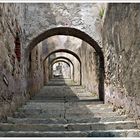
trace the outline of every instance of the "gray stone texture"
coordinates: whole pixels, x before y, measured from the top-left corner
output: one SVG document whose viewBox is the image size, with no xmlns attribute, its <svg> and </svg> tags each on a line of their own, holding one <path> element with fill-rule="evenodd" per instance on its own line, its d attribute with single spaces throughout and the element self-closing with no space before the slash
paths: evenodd
<svg viewBox="0 0 140 140">
<path fill-rule="evenodd" d="M 80 30 L 84 32 L 94 39 L 99 44 L 103 51 L 105 60 L 105 103 L 109 102 L 113 104 L 115 110 L 121 110 L 120 114 L 130 114 L 138 120 L 140 116 L 140 38 L 139 40 L 140 32 L 139 33 L 140 26 L 140 4 L 108 4 L 105 15 L 102 18 L 100 13 L 101 7 L 105 7 L 105 4 L 83 3 L 71 3 L 69 4 L 65 3 L 37 4 L 39 3 L 13 4 L 1 4 L 0 5 L 0 107 L 0 119 L 6 119 L 7 115 L 12 115 L 16 108 L 25 102 L 29 97 L 34 95 L 43 86 L 44 78 L 43 67 L 42 63 L 44 58 L 43 47 L 46 46 L 46 55 L 53 50 L 63 47 L 63 49 L 68 48 L 78 54 L 82 62 L 82 80 L 87 92 L 87 90 L 94 94 L 98 94 L 98 57 L 94 49 L 79 39 L 71 37 L 62 38 L 57 36 L 43 41 L 31 50 L 28 50 L 29 44 L 32 40 L 43 32 L 56 27 L 72 27 Z M 19 36 L 21 46 L 21 59 L 19 63 L 15 51 L 15 40 L 17 31 Z M 76 74 L 76 81 L 79 81 L 79 65 L 76 60 L 72 59 L 73 60 L 78 71 Z M 128 131 L 121 134 L 124 136 L 136 134 L 133 130 L 130 134 Z M 32 63 L 29 62 L 28 55 L 31 51 L 31 58 Z M 51 135 L 53 134 L 47 133 L 44 135 Z M 65 132 L 64 132 L 65 135 L 71 135 Z M 77 132 L 73 135 L 80 135 Z M 48 70 L 45 75 L 49 75 Z M 82 100 L 84 97 L 78 97 Z M 110 133 L 105 132 L 108 136 Z M 70 101 L 68 97 L 66 101 Z M 32 135 L 31 131 L 28 135 Z M 83 133 L 84 136 L 88 134 Z M 24 131 L 22 135 L 25 135 Z M 2 135 L 6 135 L 3 132 Z M 57 132 L 56 135 L 60 135 Z M 139 121 L 137 121 L 138 125 Z M 92 135 L 98 134 L 96 133 Z"/>
<path fill-rule="evenodd" d="M 7 114 L 12 114 L 16 108 L 24 102 L 28 96 L 27 91 L 27 87 L 26 76 L 24 72 L 25 67 L 24 66 L 24 52 L 23 43 L 24 35 L 22 34 L 24 29 L 23 28 L 24 23 L 23 14 L 24 7 L 19 4 L 2 4 L 1 2 L 0 7 L 0 107 L 0 118 L 2 119 L 6 118 Z M 22 61 L 18 62 L 15 52 L 15 44 L 16 32 L 18 32 L 20 40 L 21 48 L 21 60 Z"/>
<path fill-rule="evenodd" d="M 104 4 L 87 3 L 49 3 L 37 4 L 33 3 L 35 4 L 25 4 L 26 13 L 25 14 L 25 19 L 26 23 L 25 30 L 26 39 L 27 39 L 26 43 L 30 42 L 33 38 L 37 36 L 41 33 L 45 31 L 47 30 L 45 29 L 50 29 L 56 27 L 62 27 L 60 26 L 67 27 L 73 27 L 77 29 L 79 29 L 85 32 L 95 39 L 95 40 L 101 44 L 101 22 L 99 14 L 101 6 L 104 6 Z"/>
<path fill-rule="evenodd" d="M 110 102 L 114 104 L 117 108 L 124 108 L 125 112 L 133 115 L 137 118 L 139 118 L 140 116 L 140 38 L 139 40 L 140 32 L 139 33 L 140 25 L 140 15 L 139 13 L 140 9 L 140 5 L 138 4 L 109 4 L 106 13 L 103 26 L 103 48 L 105 59 L 105 67 L 106 75 L 105 88 L 106 102 Z"/>
<path fill-rule="evenodd" d="M 81 86 L 76 87 L 68 85 L 62 86 L 54 86 L 53 81 L 52 85 L 46 86 L 33 98 L 22 107 L 17 110 L 13 117 L 8 117 L 7 122 L 0 124 L 0 136 L 20 136 L 25 137 L 29 136 L 34 137 L 32 136 L 54 137 L 56 136 L 63 137 L 67 136 L 72 137 L 102 137 L 107 137 L 105 136 L 114 137 L 116 136 L 121 137 L 128 137 L 132 136 L 135 137 L 140 135 L 140 130 L 138 130 L 136 122 L 132 119 L 124 115 L 120 115 L 118 111 L 113 112 L 113 105 L 104 105 L 101 101 L 97 100 L 98 96 L 94 96 L 90 93 L 85 93 L 86 89 Z M 87 95 L 89 98 L 88 100 L 86 99 Z M 80 97 L 84 97 L 81 101 Z M 60 82 L 59 80 L 56 82 Z M 78 95 L 79 92 L 79 97 Z M 95 100 L 93 101 L 90 100 Z"/>
</svg>

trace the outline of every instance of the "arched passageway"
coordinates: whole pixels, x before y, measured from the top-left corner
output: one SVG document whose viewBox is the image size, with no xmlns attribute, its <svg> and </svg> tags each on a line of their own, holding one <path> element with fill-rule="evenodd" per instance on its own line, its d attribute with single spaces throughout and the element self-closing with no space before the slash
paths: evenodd
<svg viewBox="0 0 140 140">
<path fill-rule="evenodd" d="M 71 76 L 69 78 L 73 80 L 73 72 L 74 74 L 73 70 L 74 70 L 73 66 L 68 60 L 62 59 L 58 59 L 54 60 L 51 64 L 50 62 L 49 71 L 50 69 L 52 74 L 52 68 L 55 63 L 63 62 L 67 64 L 69 66 L 70 70 L 69 72 L 71 73 L 69 75 Z"/>
<path fill-rule="evenodd" d="M 51 75 L 50 74 L 51 79 L 55 78 L 60 79 L 65 79 L 63 80 L 67 79 L 71 79 L 72 75 L 71 74 L 71 65 L 69 64 L 70 63 L 64 60 L 58 60 L 56 61 L 51 64 L 50 64 L 49 68 Z"/>
<path fill-rule="evenodd" d="M 139 46 L 140 42 L 139 38 L 140 32 L 136 32 L 140 29 L 140 5 L 130 4 L 84 3 L 83 4 L 77 3 L 34 3 L 0 4 L 0 5 L 0 90 L 0 99 L 1 103 L 0 112 L 0 136 L 4 137 L 90 137 L 139 137 L 140 135 L 140 79 L 139 80 L 140 71 Z M 68 79 L 51 79 L 48 84 L 44 85 L 43 61 L 45 56 L 57 49 L 68 49 L 78 55 L 81 61 L 82 81 L 82 86 L 68 83 Z M 59 52 L 59 54 L 55 53 L 51 55 L 45 60 L 48 65 L 62 63 L 62 59 L 52 60 L 56 57 L 61 56 L 63 52 Z M 77 69 L 80 68 L 79 63 L 73 55 L 69 57 L 70 53 L 66 53 L 64 56 L 68 57 L 74 65 L 75 73 L 77 78 Z M 104 100 L 104 58 L 105 56 L 105 68 L 106 72 L 105 87 L 105 106 L 101 100 Z M 104 55 L 101 48 L 94 40 L 102 44 Z M 30 59 L 27 58 L 31 52 Z M 68 64 L 72 64 L 65 60 Z"/>
<path fill-rule="evenodd" d="M 75 69 L 73 62 L 70 60 L 71 59 L 64 56 L 60 56 L 55 58 L 50 62 L 50 64 L 54 62 L 55 61 L 61 59 L 59 60 L 63 59 L 61 60 L 66 60 L 71 64 L 73 69 L 71 70 L 72 74 L 72 78 L 74 81 L 74 77 L 75 71 L 74 73 Z"/>
<path fill-rule="evenodd" d="M 78 62 L 79 61 L 80 64 L 81 62 L 80 57 L 75 53 L 72 51 L 68 49 L 59 49 L 52 51 L 46 56 L 45 57 L 43 61 L 44 61 L 51 55 L 55 53 L 62 52 L 68 53 L 72 55 L 77 58 Z"/>
<path fill-rule="evenodd" d="M 49 81 L 50 77 L 47 77 L 50 75 L 49 68 L 49 64 L 51 64 L 51 62 L 47 61 L 47 63 L 46 65 L 46 60 L 48 60 L 48 59 L 51 55 L 59 53 L 63 53 L 70 54 L 75 57 L 79 64 L 79 70 L 77 70 L 77 73 L 79 73 L 78 80 L 78 81 L 74 79 L 74 81 L 78 83 L 80 85 L 82 85 L 82 64 L 80 58 L 77 54 L 70 50 L 66 49 L 59 49 L 57 50 L 52 51 L 46 56 L 45 56 L 43 61 L 44 73 L 45 76 L 43 77 L 45 78 L 44 81 L 45 84 Z M 64 58 L 66 57 L 61 56 L 60 56 L 60 57 L 57 58 Z M 68 57 L 67 60 L 71 61 Z M 53 59 L 57 59 L 56 58 L 58 57 L 55 58 Z M 72 64 L 73 66 L 75 65 L 73 64 Z"/>
<path fill-rule="evenodd" d="M 34 47 L 39 43 L 44 40 L 52 36 L 57 35 L 64 35 L 73 36 L 78 38 L 86 42 L 92 46 L 95 50 L 97 54 L 99 57 L 99 86 L 98 84 L 99 96 L 100 100 L 104 101 L 104 56 L 102 50 L 96 41 L 93 39 L 87 34 L 77 29 L 69 27 L 55 27 L 57 28 L 53 28 L 43 32 L 43 33 L 40 34 L 31 41 L 27 47 L 27 52 L 28 56 L 29 54 Z"/>
</svg>

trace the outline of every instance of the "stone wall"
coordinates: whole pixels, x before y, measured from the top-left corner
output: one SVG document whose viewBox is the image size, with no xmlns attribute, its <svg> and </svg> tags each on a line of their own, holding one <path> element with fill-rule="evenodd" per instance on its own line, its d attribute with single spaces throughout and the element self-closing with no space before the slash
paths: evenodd
<svg viewBox="0 0 140 140">
<path fill-rule="evenodd" d="M 98 57 L 94 49 L 88 44 L 80 39 L 76 38 L 77 37 L 72 37 L 68 36 L 64 43 L 65 48 L 69 49 L 76 53 L 79 57 L 81 61 L 82 68 L 81 72 L 83 73 L 80 75 L 76 75 L 76 77 L 78 77 L 82 75 L 82 85 L 86 87 L 86 89 L 94 93 L 98 94 L 98 83 L 99 85 L 98 76 L 99 67 L 98 62 Z M 75 63 L 75 69 L 79 71 L 80 71 L 79 68 L 78 63 Z M 73 62 L 75 62 L 74 60 L 73 58 Z M 75 73 L 79 74 L 77 72 Z"/>
<path fill-rule="evenodd" d="M 25 18 L 25 30 L 26 42 L 26 46 L 28 46 L 31 41 L 36 37 L 42 33 L 50 29 L 58 27 L 69 27 L 78 29 L 84 32 L 90 36 L 102 46 L 101 40 L 102 20 L 102 16 L 101 11 L 105 6 L 105 4 L 87 3 L 53 3 L 37 4 L 33 3 L 31 4 L 27 3 L 29 4 L 25 4 L 25 11 L 26 9 Z M 78 48 L 82 42 L 83 41 L 73 38 L 74 42 L 73 44 L 70 38 L 69 40 L 70 36 L 65 42 L 59 44 L 58 41 L 62 42 L 63 39 L 65 40 L 65 38 L 60 38 L 58 37 L 51 39 L 50 38 L 45 42 L 53 42 L 52 44 L 50 43 L 49 44 L 46 43 L 47 47 L 47 54 L 50 50 L 53 50 L 55 45 L 60 46 L 57 48 L 63 48 L 64 45 L 66 48 L 74 50 L 77 53 L 79 53 L 79 48 Z M 88 88 L 89 90 L 92 86 L 92 91 L 96 87 L 97 83 L 93 86 L 90 81 L 90 85 L 89 86 L 87 81 L 86 83 L 86 87 L 88 84 Z M 92 70 L 92 67 L 89 66 L 90 64 L 89 62 L 88 66 L 91 67 L 86 70 Z M 51 47 L 49 49 L 48 47 L 49 45 Z M 98 80 L 95 78 L 97 80 L 93 80 L 94 82 Z M 79 76 L 77 74 L 76 78 Z M 76 64 L 77 70 L 78 68 Z M 95 76 L 95 74 L 92 75 Z M 92 81 L 92 79 L 89 80 Z M 76 43 L 76 48 L 75 46 Z M 89 75 L 91 74 L 90 72 Z"/>
<path fill-rule="evenodd" d="M 30 77 L 30 92 L 31 96 L 35 95 L 42 87 L 44 84 L 44 78 L 43 67 L 42 52 L 42 43 L 39 43 L 31 52 L 31 60 L 30 64 L 31 62 Z"/>
<path fill-rule="evenodd" d="M 99 59 L 97 53 L 95 51 L 90 45 L 83 41 L 80 49 L 79 50 L 79 54 L 81 58 L 82 66 L 82 81 L 83 87 L 84 85 L 86 89 L 91 92 L 95 95 L 98 95 L 99 93 L 98 87 L 99 83 L 99 61 L 98 63 Z"/>
<path fill-rule="evenodd" d="M 25 21 L 26 21 L 25 25 L 26 44 L 27 42 L 26 47 L 31 42 L 33 38 L 37 37 L 40 34 L 47 30 L 51 29 L 55 27 L 70 27 L 78 29 L 84 32 L 92 37 L 96 41 L 101 45 L 101 27 L 102 23 L 101 18 L 101 10 L 105 5 L 106 4 L 86 3 L 45 3 L 41 4 L 37 3 L 29 3 L 25 4 L 25 6 L 26 11 L 25 16 Z"/>
<path fill-rule="evenodd" d="M 0 119 L 6 119 L 7 114 L 12 114 L 16 107 L 23 103 L 28 96 L 26 93 L 27 85 L 25 78 L 24 67 L 23 62 L 24 64 L 24 54 L 23 43 L 24 39 L 23 28 L 23 15 L 24 7 L 23 7 L 19 4 L 0 4 Z"/>
<path fill-rule="evenodd" d="M 86 87 L 86 89 L 98 95 L 98 91 L 99 79 L 98 75 L 99 73 L 98 57 L 95 51 L 92 47 L 82 40 L 75 37 L 65 36 L 53 36 L 42 42 L 42 43 L 44 47 L 44 57 L 50 53 L 51 52 L 58 49 L 67 49 L 72 51 L 76 53 L 79 57 L 81 61 L 82 66 L 81 70 L 82 74 L 82 85 Z M 56 53 L 49 57 L 50 62 L 55 58 L 60 56 L 64 56 L 68 58 L 73 62 L 75 70 L 74 80 L 76 82 L 80 84 L 80 67 L 79 63 L 75 57 L 73 57 L 73 55 L 65 53 Z"/>
<path fill-rule="evenodd" d="M 0 86 L 1 90 L 0 95 L 0 103 L 1 105 L 0 118 L 4 118 L 9 113 L 11 114 L 15 109 L 34 93 L 35 93 L 42 87 L 43 83 L 43 67 L 41 64 L 43 59 L 40 44 L 31 50 L 26 49 L 30 41 L 44 31 L 54 27 L 61 27 L 59 26 L 68 27 L 73 27 L 84 31 L 91 36 L 98 42 L 101 44 L 101 33 L 100 35 L 101 27 L 101 22 L 99 13 L 101 6 L 100 4 L 82 4 L 70 3 L 42 4 L 28 4 L 30 3 L 22 4 L 14 3 L 12 4 L 0 4 L 0 66 Z M 52 41 L 54 43 L 51 48 L 47 47 L 47 53 L 53 50 L 56 46 L 59 48 L 66 48 L 70 49 L 79 55 L 79 49 L 81 46 L 82 42 L 80 39 L 69 37 L 59 37 Z M 75 64 L 75 68 L 78 72 L 75 71 L 75 81 L 79 81 L 80 73 L 79 74 L 80 69 L 79 64 L 76 59 L 72 59 Z M 31 53 L 30 57 L 31 58 L 27 57 L 27 53 Z M 38 52 L 38 55 L 35 54 Z M 58 44 L 54 44 L 57 42 Z"/>
<path fill-rule="evenodd" d="M 103 47 L 105 58 L 106 77 L 105 86 L 106 98 L 106 102 L 110 102 L 114 104 L 117 108 L 124 108 L 124 113 L 129 113 L 133 115 L 138 118 L 139 116 L 140 118 L 140 37 L 140 31 L 139 33 L 140 27 L 140 13 L 139 15 L 140 8 L 140 4 L 109 4 L 107 9 L 105 19 L 104 17 L 103 34 Z"/>
<path fill-rule="evenodd" d="M 101 47 L 102 47 L 102 40 L 101 36 L 102 24 L 102 15 L 101 11 L 105 6 L 105 4 L 85 3 L 58 3 L 34 4 L 36 3 L 28 4 L 25 4 L 26 13 L 25 16 L 25 22 L 26 20 L 25 26 L 26 46 L 28 46 L 31 41 L 36 37 L 42 33 L 50 29 L 58 27 L 70 27 L 78 29 L 84 32 L 93 38 L 94 40 L 98 42 Z M 58 39 L 60 41 L 65 40 L 62 36 L 62 38 L 57 37 L 53 39 L 56 40 L 51 39 L 45 42 L 52 42 L 51 46 L 49 49 L 47 48 L 47 53 L 51 50 L 53 50 L 55 45 L 59 46 L 59 48 L 63 48 L 63 45 L 73 50 L 77 53 L 79 53 L 79 48 L 78 48 L 82 42 L 83 41 L 73 38 L 74 42 L 73 44 L 68 38 L 64 43 L 66 44 L 61 45 L 58 43 Z M 90 79 L 90 83 L 89 86 L 87 81 L 85 85 L 88 86 L 88 89 L 96 89 L 97 92 L 97 83 L 94 84 L 96 85 L 92 85 L 92 79 Z M 88 66 L 91 68 L 87 68 L 86 71 L 91 70 L 92 70 L 92 68 L 89 62 Z M 96 73 L 92 72 L 95 74 L 91 75 L 94 77 Z M 75 44 L 78 45 L 75 48 Z M 95 78 L 97 80 L 93 80 L 94 82 L 98 80 Z M 50 46 L 50 45 L 47 45 L 47 47 Z M 84 81 L 85 80 L 87 80 L 85 77 Z M 87 58 L 85 59 L 89 59 L 91 58 Z M 89 71 L 89 75 L 91 74 Z M 77 65 L 76 66 L 78 69 Z M 76 43 L 77 40 L 77 44 Z"/>
</svg>

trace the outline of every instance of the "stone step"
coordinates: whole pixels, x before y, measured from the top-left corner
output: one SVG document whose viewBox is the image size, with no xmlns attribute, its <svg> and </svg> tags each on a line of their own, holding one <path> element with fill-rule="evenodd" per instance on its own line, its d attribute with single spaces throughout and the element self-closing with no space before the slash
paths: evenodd
<svg viewBox="0 0 140 140">
<path fill-rule="evenodd" d="M 57 85 L 73 85 L 76 84 L 72 82 L 74 81 L 68 81 L 60 80 L 62 81 L 56 80 L 52 81 L 50 81 L 45 85 L 52 85 L 50 86 Z"/>
<path fill-rule="evenodd" d="M 67 110 L 65 111 L 68 112 L 74 113 L 75 112 L 80 113 L 84 112 L 82 113 L 91 113 L 106 112 L 112 112 L 112 109 L 114 108 L 102 108 L 86 107 L 77 107 L 79 106 L 72 108 L 74 107 L 66 106 L 55 106 L 51 105 L 53 106 L 49 106 L 45 108 L 44 108 L 37 106 L 34 107 L 30 106 L 24 106 L 18 109 L 18 112 L 51 112 L 52 110 L 52 112 L 56 111 L 55 112 Z"/>
<path fill-rule="evenodd" d="M 78 118 L 81 117 L 83 119 L 87 119 L 98 118 L 111 117 L 117 116 L 117 117 L 121 115 L 117 114 L 113 114 L 109 113 L 107 114 L 103 113 L 105 114 L 101 113 L 103 114 L 97 113 L 99 114 L 88 114 L 90 115 L 86 114 L 88 115 L 82 114 L 65 114 L 65 118 L 71 120 L 76 119 L 78 116 Z"/>
<path fill-rule="evenodd" d="M 93 101 L 86 100 L 85 102 L 85 100 L 77 102 L 73 101 L 65 102 L 67 103 L 61 102 L 55 102 L 55 104 L 52 100 L 49 102 L 44 102 L 40 100 L 31 100 L 27 103 L 26 104 L 26 105 L 31 106 L 40 106 L 44 107 L 53 106 L 51 105 L 56 106 L 56 105 L 61 106 L 61 105 L 64 106 L 65 105 L 74 107 L 75 106 L 80 106 L 85 105 L 83 106 L 87 105 L 85 106 L 91 105 L 96 108 L 97 107 L 106 107 L 103 103 L 102 101 L 98 101 L 94 100 L 96 101 L 92 100 Z"/>
<path fill-rule="evenodd" d="M 11 123 L 16 124 L 14 123 L 19 124 L 17 123 L 21 124 L 19 123 L 28 124 L 66 124 L 67 122 L 68 121 L 63 118 L 47 118 L 49 119 L 43 118 L 45 119 L 41 118 L 18 118 L 8 117 L 7 122 L 7 123 Z"/>
<path fill-rule="evenodd" d="M 37 96 L 39 97 L 32 98 L 32 101 L 36 100 L 41 101 L 47 101 L 45 102 L 50 101 L 55 102 L 53 101 L 58 102 L 59 102 L 59 100 L 64 102 L 68 101 L 66 102 L 73 101 L 80 101 L 78 102 L 83 101 L 91 101 L 98 100 L 98 97 L 86 96 L 81 96 L 77 97 L 79 96 L 74 97 L 76 96 L 71 97 L 73 96 L 69 96 L 65 97 L 67 96 L 63 97 L 57 97 L 59 98 L 55 97 L 56 98 L 49 96 L 50 97 L 42 96 Z"/>
<path fill-rule="evenodd" d="M 52 86 L 49 85 L 49 86 L 45 86 L 40 90 L 40 93 L 43 93 L 43 92 L 46 93 L 46 90 L 54 90 L 54 89 L 60 90 L 61 92 L 63 92 L 63 90 L 66 90 L 69 91 L 69 90 L 74 90 L 74 91 L 87 91 L 83 86 L 66 86 L 66 85 L 63 85 L 63 86 L 56 86 L 56 85 L 55 86 L 53 85 Z M 62 89 L 64 89 L 62 90 Z M 55 90 L 56 91 L 56 90 Z"/>
<path fill-rule="evenodd" d="M 49 103 L 70 103 L 83 102 L 87 102 L 87 104 L 95 101 L 95 99 L 90 98 L 92 99 L 81 99 L 83 98 L 77 99 L 56 99 L 52 98 L 54 99 L 50 98 L 52 99 L 34 99 L 30 102 L 38 103 L 36 102 Z M 100 103 L 102 103 L 101 101 Z"/>
<path fill-rule="evenodd" d="M 44 86 L 50 87 L 49 86 L 53 87 L 54 86 L 66 86 L 70 87 L 71 86 L 78 85 L 80 84 L 74 83 L 68 83 L 60 82 L 62 83 L 54 82 L 56 83 L 52 82 L 54 83 L 49 83 Z"/>
<path fill-rule="evenodd" d="M 53 95 L 57 95 L 57 93 L 62 94 L 64 94 L 69 95 L 67 94 L 81 93 L 87 92 L 88 94 L 92 94 L 89 92 L 84 88 L 73 87 L 65 86 L 46 86 L 38 92 L 40 93 L 38 94 L 44 94 Z M 50 93 L 52 94 L 49 94 Z"/>
<path fill-rule="evenodd" d="M 94 103 L 98 101 L 99 104 L 103 103 L 101 100 L 99 103 L 99 99 L 92 97 L 87 97 L 73 98 L 58 98 L 48 97 L 50 98 L 45 99 L 47 98 L 40 99 L 42 98 L 38 99 L 40 98 L 37 99 L 37 98 L 32 99 L 30 102 L 35 102 L 33 103 L 39 102 L 44 103 L 48 103 L 52 102 L 53 103 L 58 103 L 56 102 L 61 103 L 70 103 L 73 102 L 71 103 L 82 102 L 86 102 L 88 105 L 88 103 L 92 103 L 92 101 L 95 105 L 96 104 L 98 103 Z"/>
<path fill-rule="evenodd" d="M 116 116 L 117 112 L 112 112 L 112 110 L 107 109 L 109 110 L 85 110 L 87 109 L 80 110 L 68 109 L 66 110 L 62 108 L 57 110 L 58 109 L 52 108 L 48 108 L 50 109 L 19 109 L 18 112 L 19 113 L 31 114 L 31 113 L 35 114 L 40 113 L 44 113 L 53 114 L 51 113 L 58 114 L 66 112 L 64 113 L 67 114 L 93 114 L 94 115 L 95 113 L 99 114 L 97 113 L 102 114 L 108 113 L 115 114 Z"/>
<path fill-rule="evenodd" d="M 44 102 L 40 103 L 41 102 L 33 102 L 35 103 L 31 102 L 33 103 L 29 103 L 18 109 L 19 111 L 22 107 L 22 109 L 33 109 L 48 110 L 65 110 L 63 109 L 69 110 L 67 109 L 72 110 L 83 110 L 83 111 L 87 110 L 88 112 L 92 112 L 92 110 L 95 111 L 106 111 L 113 110 L 113 107 L 102 107 L 104 106 L 100 107 L 97 107 L 97 106 L 93 104 L 94 105 L 89 104 L 85 105 L 85 103 L 79 103 L 75 104 L 75 102 L 61 103 L 63 102 L 59 103 L 61 102 L 46 102 L 48 103 Z"/>
<path fill-rule="evenodd" d="M 63 110 L 59 111 L 58 109 L 58 111 L 42 112 L 43 111 L 37 112 L 16 112 L 14 113 L 14 117 L 19 117 L 23 118 L 28 117 L 38 118 L 38 117 L 42 118 L 55 117 L 61 117 L 59 118 L 65 117 L 67 118 L 72 117 L 70 118 L 77 117 L 91 117 L 89 116 L 97 117 L 101 117 L 108 116 L 106 117 L 113 116 L 118 116 L 120 115 L 116 112 L 100 112 L 96 113 L 88 112 L 89 113 L 85 112 L 66 112 Z"/>
<path fill-rule="evenodd" d="M 69 123 L 90 123 L 92 122 L 93 123 L 102 121 L 100 122 L 108 122 L 113 121 L 111 122 L 117 121 L 121 121 L 128 120 L 126 115 L 124 115 L 122 116 L 107 117 L 97 118 L 99 117 L 91 118 L 75 118 L 71 119 L 73 118 L 69 119 L 63 118 L 62 119 L 58 118 L 54 117 L 56 118 L 47 118 L 49 119 L 43 118 L 45 119 L 41 118 L 18 118 L 8 117 L 7 123 L 17 123 L 32 124 L 48 124 L 52 123 L 55 124 L 60 123 L 64 124 Z"/>
<path fill-rule="evenodd" d="M 46 86 L 50 86 L 48 85 L 53 86 L 55 86 L 56 85 L 58 86 L 61 85 L 59 86 L 64 85 L 70 86 L 75 85 L 79 85 L 79 84 L 71 80 L 58 80 L 54 79 L 56 80 L 52 80 L 47 83 Z"/>
<path fill-rule="evenodd" d="M 34 131 L 81 131 L 98 130 L 108 130 L 125 129 L 137 129 L 136 123 L 133 121 L 118 121 L 114 122 L 106 122 L 90 123 L 77 123 L 61 124 L 18 124 L 2 123 L 0 125 L 0 130 L 3 131 Z"/>
<path fill-rule="evenodd" d="M 79 118 L 75 117 L 71 118 L 73 117 L 66 118 L 69 124 L 70 123 L 81 123 L 79 122 L 83 123 L 98 122 L 102 121 L 100 122 L 111 122 L 109 121 L 113 122 L 118 121 L 122 121 L 127 120 L 127 119 L 126 115 L 121 115 L 123 116 L 116 116 L 110 117 L 112 116 L 107 117 L 103 116 L 105 117 L 100 117 L 86 118 L 80 118 L 82 117 Z"/>
<path fill-rule="evenodd" d="M 75 98 L 82 97 L 94 97 L 95 98 L 96 97 L 97 99 L 97 96 L 94 96 L 96 95 L 89 92 L 83 91 L 85 92 L 80 92 L 72 93 L 68 94 L 70 93 L 64 93 L 50 94 L 44 93 L 37 95 L 34 97 L 33 96 L 33 100 L 35 98 L 42 97 L 47 98 L 51 97 L 58 98 L 65 98 L 63 97 L 67 98 L 71 98 L 70 97 L 74 98 L 75 96 Z"/>
<path fill-rule="evenodd" d="M 140 130 L 136 129 L 129 129 L 131 130 L 126 129 L 124 130 L 107 130 L 103 131 L 105 130 L 99 131 L 48 131 L 50 132 L 46 131 L 41 132 L 43 131 L 10 131 L 4 132 L 0 131 L 0 137 L 139 137 L 140 135 Z"/>
<path fill-rule="evenodd" d="M 113 106 L 103 107 L 99 107 L 92 105 L 85 105 L 87 106 L 83 105 L 76 105 L 78 106 L 74 105 L 70 106 L 68 103 L 65 107 L 67 110 L 76 111 L 80 110 L 81 111 L 86 111 L 87 110 L 92 112 L 93 111 L 97 111 L 95 112 L 102 111 L 104 112 L 111 111 L 113 112 Z"/>
<path fill-rule="evenodd" d="M 50 113 L 39 113 L 35 112 L 34 114 L 30 113 L 26 113 L 22 112 L 24 113 L 20 112 L 15 112 L 13 116 L 13 117 L 20 118 L 25 118 L 29 117 L 36 118 L 47 118 L 47 119 L 51 117 L 52 118 L 56 117 L 59 118 L 64 118 L 65 116 L 64 111 L 62 112 L 52 113 L 48 114 Z"/>
<path fill-rule="evenodd" d="M 75 88 L 81 88 L 85 89 L 83 86 L 76 83 L 75 83 L 71 85 L 65 85 L 67 84 L 63 85 L 59 86 L 61 85 L 55 85 L 55 83 L 59 83 L 57 82 L 56 81 L 53 86 L 53 84 L 51 85 L 52 84 L 47 84 L 42 88 L 51 87 L 62 87 Z"/>
<path fill-rule="evenodd" d="M 113 110 L 113 107 L 111 106 L 106 107 L 108 106 L 106 106 L 102 107 L 104 106 L 100 106 L 90 105 L 90 104 L 85 106 L 83 105 L 71 105 L 71 103 L 54 103 L 50 102 L 52 103 L 42 104 L 37 104 L 39 103 L 35 104 L 36 103 L 32 104 L 27 104 L 18 109 L 18 110 L 23 109 L 34 109 L 49 110 L 64 110 L 64 108 L 68 110 L 68 109 L 71 110 L 75 110 L 75 111 L 79 110 L 83 110 L 83 111 L 87 110 L 91 110 L 100 111 L 98 110 L 105 111 L 103 110 L 108 111 Z"/>
<path fill-rule="evenodd" d="M 59 90 L 58 90 L 54 92 L 50 90 L 46 89 L 47 91 L 48 92 L 44 92 L 39 94 L 34 97 L 34 98 L 39 97 L 47 97 L 45 98 L 50 97 L 55 97 L 53 98 L 60 97 L 68 97 L 66 98 L 71 97 L 76 97 L 74 98 L 78 97 L 76 98 L 80 97 L 84 97 L 82 96 L 87 97 L 88 96 L 89 97 L 93 97 L 91 96 L 95 97 L 97 95 L 86 91 L 76 91 L 68 90 L 70 91 L 64 90 L 63 92 Z"/>
<path fill-rule="evenodd" d="M 20 114 L 20 113 L 22 114 L 29 115 L 48 114 L 48 115 L 52 114 L 56 115 L 56 116 L 61 114 L 70 115 L 70 116 L 73 115 L 92 115 L 94 116 L 96 114 L 104 115 L 108 114 L 113 115 L 114 113 L 114 116 L 117 115 L 117 112 L 112 112 L 112 110 L 107 109 L 109 110 L 85 110 L 87 109 L 79 110 L 69 109 L 65 110 L 64 108 L 59 109 L 61 108 L 55 109 L 57 108 L 43 109 L 21 109 L 23 108 L 19 109 L 17 113 Z"/>
</svg>

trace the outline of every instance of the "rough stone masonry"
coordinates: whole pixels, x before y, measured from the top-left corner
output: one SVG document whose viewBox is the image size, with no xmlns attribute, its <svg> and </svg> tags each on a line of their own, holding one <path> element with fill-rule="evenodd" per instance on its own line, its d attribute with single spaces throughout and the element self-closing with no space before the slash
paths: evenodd
<svg viewBox="0 0 140 140">
<path fill-rule="evenodd" d="M 70 49 L 76 53 L 82 62 L 82 82 L 86 89 L 97 94 L 98 94 L 99 76 L 99 57 L 95 50 L 90 45 L 83 41 L 78 39 L 74 39 L 68 36 L 63 40 L 58 37 L 54 36 L 55 39 L 46 39 L 41 42 L 31 50 L 28 48 L 30 43 L 36 37 L 47 30 L 59 27 L 68 27 L 77 29 L 89 35 L 93 40 L 97 42 L 103 52 L 105 63 L 104 67 L 105 71 L 105 81 L 104 85 L 105 97 L 105 103 L 109 102 L 113 104 L 115 109 L 123 109 L 123 113 L 127 113 L 133 115 L 137 120 L 140 116 L 140 41 L 139 37 L 140 21 L 140 4 L 118 4 L 72 3 L 47 3 L 43 4 L 31 3 L 21 4 L 15 3 L 0 3 L 0 105 L 1 103 L 0 112 L 0 119 L 6 119 L 7 115 L 12 114 L 16 109 L 18 107 L 37 92 L 43 85 L 44 71 L 43 65 L 44 51 L 47 55 L 53 50 L 63 47 L 63 49 Z M 75 67 L 78 71 L 78 64 L 75 60 Z M 27 58 L 27 53 L 32 54 Z"/>
</svg>

